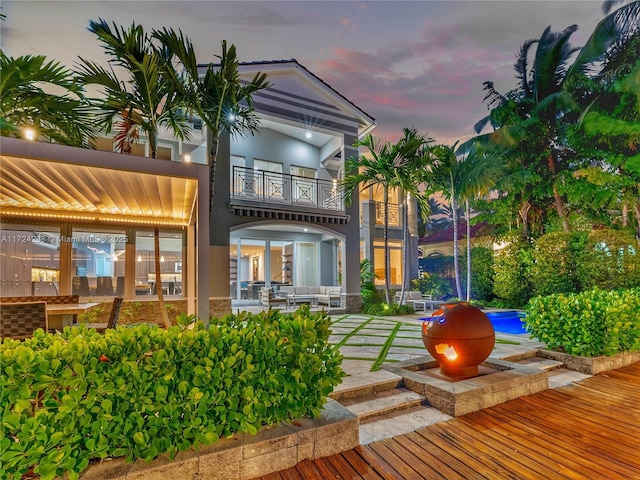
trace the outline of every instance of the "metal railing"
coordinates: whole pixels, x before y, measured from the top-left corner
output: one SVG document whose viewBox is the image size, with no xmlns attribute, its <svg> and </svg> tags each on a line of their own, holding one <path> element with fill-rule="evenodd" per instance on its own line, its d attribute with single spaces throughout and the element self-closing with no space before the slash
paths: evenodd
<svg viewBox="0 0 640 480">
<path fill-rule="evenodd" d="M 388 225 L 391 226 L 400 226 L 399 208 L 399 204 L 388 204 L 388 214 L 389 218 Z M 376 224 L 380 225 L 384 225 L 385 221 L 385 207 L 384 203 L 380 202 L 376 202 Z"/>
<path fill-rule="evenodd" d="M 232 198 L 271 204 L 305 206 L 321 209 L 344 211 L 343 199 L 338 188 L 332 181 L 308 178 L 282 173 L 276 173 L 244 167 L 234 166 L 232 171 L 231 194 Z"/>
</svg>

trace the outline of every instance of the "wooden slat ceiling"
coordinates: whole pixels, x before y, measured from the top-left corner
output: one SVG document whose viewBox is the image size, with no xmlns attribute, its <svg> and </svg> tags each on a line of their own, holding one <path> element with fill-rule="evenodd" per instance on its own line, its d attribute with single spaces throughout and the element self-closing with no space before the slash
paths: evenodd
<svg viewBox="0 0 640 480">
<path fill-rule="evenodd" d="M 0 207 L 6 215 L 51 212 L 108 218 L 112 221 L 135 219 L 185 225 L 190 223 L 193 205 L 197 190 L 197 180 L 69 164 L 33 160 L 17 157 L 2 156 L 0 178 Z"/>
</svg>

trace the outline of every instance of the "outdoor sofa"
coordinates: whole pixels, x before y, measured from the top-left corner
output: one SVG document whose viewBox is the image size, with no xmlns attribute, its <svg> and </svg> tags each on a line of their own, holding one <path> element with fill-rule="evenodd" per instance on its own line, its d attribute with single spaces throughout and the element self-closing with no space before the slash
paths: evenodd
<svg viewBox="0 0 640 480">
<path fill-rule="evenodd" d="M 309 303 L 313 306 L 327 305 L 327 307 L 340 306 L 342 301 L 342 290 L 340 286 L 280 286 L 278 290 L 278 294 L 283 297 L 287 298 L 287 306 L 295 306 L 300 303 Z"/>
</svg>

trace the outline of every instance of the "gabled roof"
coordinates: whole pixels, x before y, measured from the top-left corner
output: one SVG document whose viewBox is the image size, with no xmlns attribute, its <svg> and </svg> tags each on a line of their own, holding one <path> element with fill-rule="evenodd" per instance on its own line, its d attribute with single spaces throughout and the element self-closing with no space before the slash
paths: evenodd
<svg viewBox="0 0 640 480">
<path fill-rule="evenodd" d="M 375 119 L 326 82 L 302 65 L 295 59 L 287 60 L 266 60 L 246 62 L 240 62 L 240 73 L 246 73 L 254 71 L 260 71 L 264 73 L 289 70 L 295 72 L 319 89 L 327 96 L 332 99 L 333 103 L 342 110 L 347 112 L 352 116 L 357 119 L 361 126 L 359 130 L 360 137 L 366 134 L 377 125 Z M 199 64 L 198 68 L 205 68 L 212 64 Z"/>
</svg>

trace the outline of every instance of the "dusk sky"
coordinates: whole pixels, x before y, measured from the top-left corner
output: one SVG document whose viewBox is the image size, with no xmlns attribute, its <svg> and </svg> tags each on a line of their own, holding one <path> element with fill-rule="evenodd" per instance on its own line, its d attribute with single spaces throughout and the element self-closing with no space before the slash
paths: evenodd
<svg viewBox="0 0 640 480">
<path fill-rule="evenodd" d="M 7 17 L 0 25 L 1 46 L 6 55 L 43 54 L 71 67 L 79 56 L 104 62 L 106 58 L 94 35 L 86 29 L 89 20 L 101 18 L 125 26 L 136 20 L 148 30 L 164 26 L 180 29 L 193 40 L 201 63 L 214 61 L 222 39 L 235 44 L 241 61 L 295 59 L 376 119 L 375 135 L 396 141 L 403 127 L 414 127 L 445 144 L 472 136 L 474 123 L 487 114 L 482 82 L 491 79 L 499 91 L 506 92 L 515 86 L 513 66 L 517 52 L 525 40 L 539 37 L 548 25 L 556 32 L 576 23 L 580 28 L 572 38 L 572 45 L 582 46 L 602 17 L 600 1 L 384 1 L 362 2 L 340 1 L 253 2 L 187 1 L 2 1 L 2 11 Z"/>
</svg>

